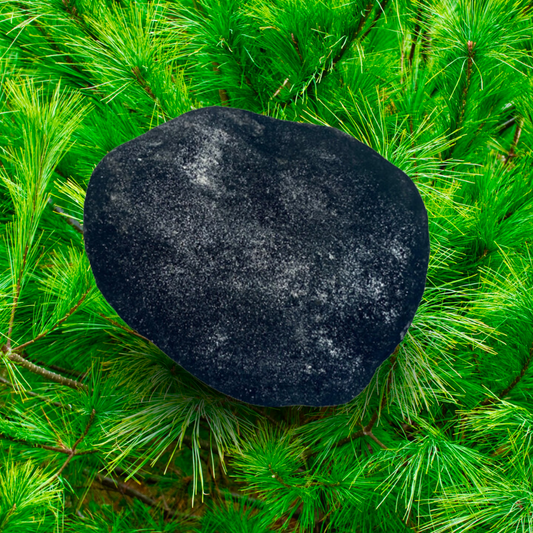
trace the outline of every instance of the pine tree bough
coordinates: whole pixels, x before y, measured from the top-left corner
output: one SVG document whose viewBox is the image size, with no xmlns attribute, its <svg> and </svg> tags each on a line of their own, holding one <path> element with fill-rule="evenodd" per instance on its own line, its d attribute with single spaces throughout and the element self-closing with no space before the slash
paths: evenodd
<svg viewBox="0 0 533 533">
<path fill-rule="evenodd" d="M 78 452 L 77 447 L 84 439 L 87 435 L 91 426 L 93 423 L 96 413 L 94 407 L 91 412 L 90 416 L 84 431 L 81 436 L 77 439 L 72 448 L 68 449 L 65 448 L 65 452 L 68 456 L 58 471 L 39 488 L 41 489 L 52 483 L 53 481 L 59 477 L 64 470 L 69 464 L 73 457 L 77 455 L 84 455 L 88 453 L 88 451 L 84 452 Z"/>
<path fill-rule="evenodd" d="M 65 377 L 41 367 L 31 362 L 15 351 L 9 350 L 6 345 L 3 345 L 0 350 L 12 361 L 18 364 L 31 372 L 51 381 L 61 384 L 76 390 L 87 390 L 88 388 L 86 385 L 75 380 Z"/>
</svg>

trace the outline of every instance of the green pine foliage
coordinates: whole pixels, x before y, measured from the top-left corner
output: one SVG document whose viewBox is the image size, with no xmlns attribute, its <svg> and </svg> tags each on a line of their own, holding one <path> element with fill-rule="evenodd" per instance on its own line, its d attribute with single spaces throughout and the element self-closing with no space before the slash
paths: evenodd
<svg viewBox="0 0 533 533">
<path fill-rule="evenodd" d="M 111 532 L 266 533 L 270 531 L 347 533 L 533 531 L 533 150 L 533 7 L 524 0 L 41 0 L 0 2 L 0 532 Z M 189 110 L 214 105 L 237 107 L 278 118 L 339 128 L 378 151 L 414 179 L 429 214 L 431 252 L 426 291 L 409 332 L 363 392 L 347 404 L 319 409 L 306 407 L 260 408 L 226 397 L 195 379 L 119 318 L 97 290 L 83 246 L 83 200 L 91 172 L 104 155 L 117 146 Z"/>
</svg>

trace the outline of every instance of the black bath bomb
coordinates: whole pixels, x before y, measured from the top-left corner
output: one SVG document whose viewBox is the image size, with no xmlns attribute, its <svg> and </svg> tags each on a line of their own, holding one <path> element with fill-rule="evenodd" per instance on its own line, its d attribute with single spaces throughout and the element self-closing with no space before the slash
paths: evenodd
<svg viewBox="0 0 533 533">
<path fill-rule="evenodd" d="M 192 110 L 110 151 L 94 170 L 87 191 L 84 216 L 85 247 L 99 290 L 124 321 L 190 372 L 218 391 L 249 403 L 268 406 L 302 405 L 319 406 L 342 404 L 354 398 L 368 384 L 376 370 L 401 341 L 413 319 L 424 290 L 430 250 L 427 213 L 416 187 L 409 177 L 369 147 L 335 128 L 284 121 L 225 106 Z"/>
</svg>

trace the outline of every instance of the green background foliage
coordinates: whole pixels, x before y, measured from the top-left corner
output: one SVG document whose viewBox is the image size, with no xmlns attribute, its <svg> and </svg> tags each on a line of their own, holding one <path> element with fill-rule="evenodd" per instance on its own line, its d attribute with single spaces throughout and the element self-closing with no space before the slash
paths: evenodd
<svg viewBox="0 0 533 533">
<path fill-rule="evenodd" d="M 263 533 L 274 531 L 355 533 L 376 532 L 508 532 L 533 530 L 533 267 L 532 88 L 533 7 L 525 0 L 50 0 L 0 2 L 0 531 Z M 187 111 L 214 104 L 241 108 L 278 118 L 338 128 L 376 150 L 412 177 L 422 196 L 429 214 L 431 254 L 425 293 L 409 332 L 363 392 L 344 406 L 261 408 L 224 396 L 194 378 L 121 320 L 98 292 L 84 250 L 82 225 L 84 193 L 93 168 L 111 149 Z"/>
</svg>

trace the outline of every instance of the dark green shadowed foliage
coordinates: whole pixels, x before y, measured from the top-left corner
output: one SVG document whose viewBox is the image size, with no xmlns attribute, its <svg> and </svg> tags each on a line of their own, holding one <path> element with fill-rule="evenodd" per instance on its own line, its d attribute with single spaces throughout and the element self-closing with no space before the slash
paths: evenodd
<svg viewBox="0 0 533 533">
<path fill-rule="evenodd" d="M 270 531 L 352 533 L 433 532 L 505 533 L 533 531 L 533 172 L 533 7 L 526 0 L 104 0 L 0 1 L 0 532 L 109 532 L 266 533 Z M 85 190 L 94 167 L 111 149 L 189 110 L 212 105 L 236 107 L 282 119 L 335 127 L 372 147 L 411 177 L 423 197 L 429 216 L 431 254 L 425 294 L 407 335 L 360 395 L 341 407 L 258 408 L 227 397 L 202 384 L 124 323 L 97 290 L 84 249 L 82 224 Z"/>
</svg>

